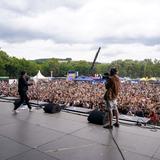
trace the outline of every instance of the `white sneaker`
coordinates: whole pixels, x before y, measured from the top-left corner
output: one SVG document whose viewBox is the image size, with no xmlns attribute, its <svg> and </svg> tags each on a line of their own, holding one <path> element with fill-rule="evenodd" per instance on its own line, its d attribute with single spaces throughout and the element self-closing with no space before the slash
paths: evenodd
<svg viewBox="0 0 160 160">
<path fill-rule="evenodd" d="M 29 112 L 33 112 L 33 111 L 32 107 L 30 110 L 29 108 Z"/>
</svg>

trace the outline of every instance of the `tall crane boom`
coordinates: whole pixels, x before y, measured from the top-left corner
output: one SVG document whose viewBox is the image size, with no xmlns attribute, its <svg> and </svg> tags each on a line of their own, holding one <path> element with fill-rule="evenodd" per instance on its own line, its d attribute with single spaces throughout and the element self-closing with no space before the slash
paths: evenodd
<svg viewBox="0 0 160 160">
<path fill-rule="evenodd" d="M 101 47 L 99 47 L 94 59 L 94 60 L 90 69 L 92 73 L 92 71 L 93 69 L 97 58 L 99 53 L 101 49 Z"/>
</svg>

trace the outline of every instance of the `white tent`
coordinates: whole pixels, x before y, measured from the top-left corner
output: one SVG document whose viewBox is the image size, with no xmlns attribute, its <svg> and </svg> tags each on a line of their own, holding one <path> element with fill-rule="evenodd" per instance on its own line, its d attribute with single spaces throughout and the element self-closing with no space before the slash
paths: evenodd
<svg viewBox="0 0 160 160">
<path fill-rule="evenodd" d="M 40 69 L 37 74 L 37 76 L 36 74 L 33 78 L 33 80 L 38 80 L 43 79 L 43 80 L 48 78 L 44 76 L 43 76 L 40 71 Z"/>
</svg>

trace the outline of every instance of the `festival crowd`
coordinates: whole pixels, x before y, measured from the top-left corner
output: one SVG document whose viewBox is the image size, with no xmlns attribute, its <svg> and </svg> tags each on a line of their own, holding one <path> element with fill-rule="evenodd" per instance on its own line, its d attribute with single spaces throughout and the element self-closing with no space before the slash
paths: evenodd
<svg viewBox="0 0 160 160">
<path fill-rule="evenodd" d="M 50 102 L 59 104 L 63 104 L 66 106 L 75 106 L 89 108 L 93 109 L 96 108 L 103 110 L 105 109 L 105 104 L 103 99 L 105 91 L 105 87 L 103 83 L 97 83 L 93 84 L 88 82 L 70 81 L 63 80 L 43 81 L 39 80 L 38 82 L 33 85 L 29 87 L 28 93 L 28 97 L 32 100 L 36 100 Z M 134 116 L 134 115 L 142 117 L 148 117 L 154 113 L 160 117 L 160 84 L 145 82 L 133 83 L 127 82 L 121 83 L 121 91 L 118 98 L 118 108 L 120 113 Z M 9 85 L 9 83 L 1 80 L 0 85 L 0 94 L 7 96 L 18 97 L 17 83 L 15 82 Z"/>
</svg>

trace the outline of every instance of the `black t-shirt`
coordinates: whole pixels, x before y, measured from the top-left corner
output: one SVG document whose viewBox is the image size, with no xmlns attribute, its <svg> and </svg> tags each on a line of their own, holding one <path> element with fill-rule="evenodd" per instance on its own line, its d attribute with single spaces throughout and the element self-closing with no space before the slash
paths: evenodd
<svg viewBox="0 0 160 160">
<path fill-rule="evenodd" d="M 18 81 L 18 92 L 21 93 L 25 93 L 28 89 L 28 84 L 26 80 L 21 76 Z"/>
</svg>

